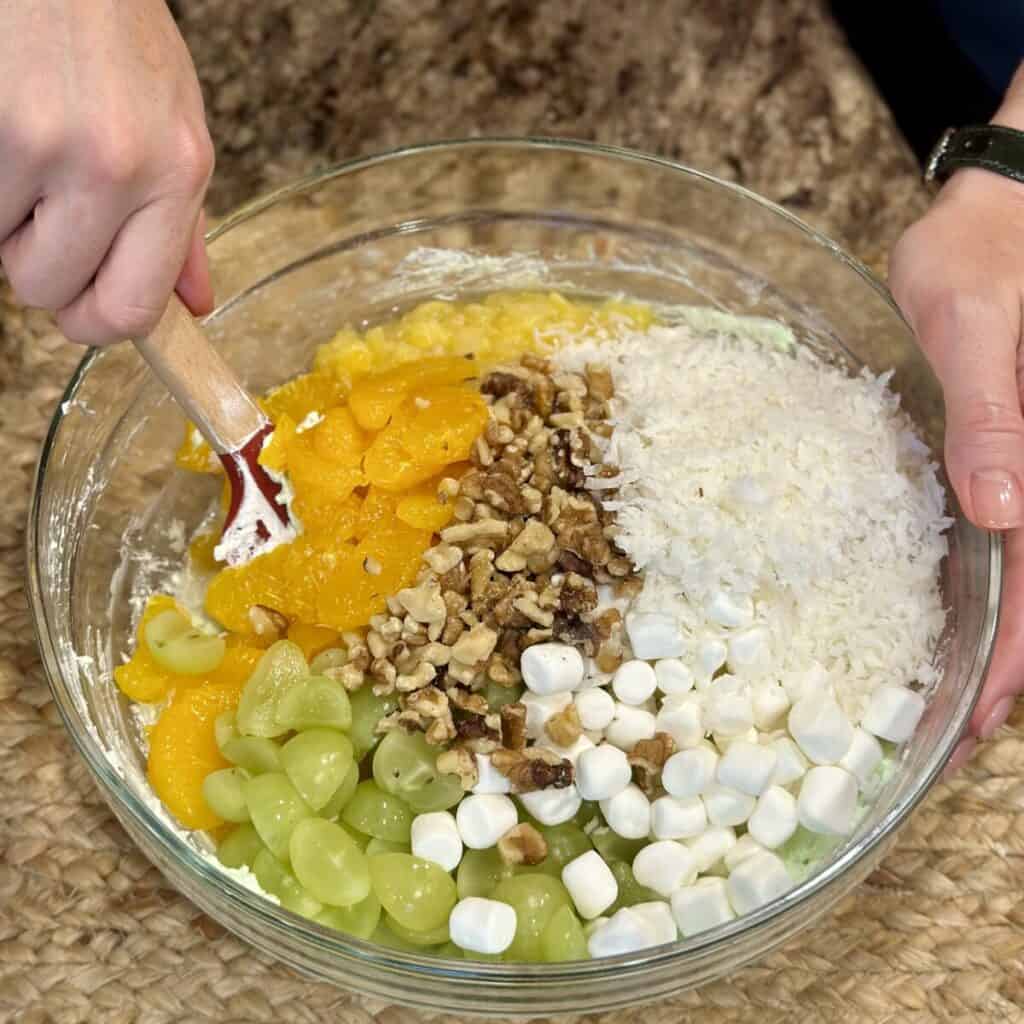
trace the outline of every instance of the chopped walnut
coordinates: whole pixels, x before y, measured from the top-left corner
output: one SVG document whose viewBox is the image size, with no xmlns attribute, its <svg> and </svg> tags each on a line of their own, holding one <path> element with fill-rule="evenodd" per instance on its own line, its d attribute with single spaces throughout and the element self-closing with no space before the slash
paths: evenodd
<svg viewBox="0 0 1024 1024">
<path fill-rule="evenodd" d="M 496 632 L 488 626 L 481 624 L 477 624 L 459 638 L 451 649 L 451 656 L 453 660 L 469 665 L 476 665 L 489 658 L 494 649 L 498 637 Z"/>
<path fill-rule="evenodd" d="M 514 826 L 498 840 L 497 848 L 502 861 L 507 865 L 520 865 L 533 866 L 539 864 L 547 857 L 548 849 L 547 842 L 532 824 L 524 822 Z"/>
<path fill-rule="evenodd" d="M 656 732 L 653 738 L 638 741 L 628 756 L 628 760 L 633 770 L 633 778 L 637 785 L 649 796 L 657 792 L 661 782 L 662 768 L 670 756 L 675 753 L 677 746 L 670 734 L 663 732 Z"/>
<path fill-rule="evenodd" d="M 408 695 L 406 702 L 406 707 L 415 711 L 423 717 L 429 719 L 440 718 L 450 714 L 449 700 L 446 694 L 434 686 L 427 686 Z"/>
<path fill-rule="evenodd" d="M 249 623 L 255 635 L 265 638 L 278 638 L 284 635 L 288 627 L 288 621 L 286 617 L 274 609 L 264 605 L 257 604 L 250 607 L 248 611 Z"/>
<path fill-rule="evenodd" d="M 563 710 L 549 717 L 545 725 L 545 731 L 548 737 L 559 747 L 568 748 L 579 739 L 583 731 L 575 703 L 569 703 Z"/>
<path fill-rule="evenodd" d="M 553 751 L 538 747 L 529 747 L 521 751 L 497 749 L 492 753 L 492 763 L 496 770 L 508 777 L 515 792 L 529 792 L 547 788 L 565 788 L 572 784 L 574 776 L 572 763 L 566 759 L 559 758 Z"/>
<path fill-rule="evenodd" d="M 343 666 L 324 669 L 324 675 L 339 682 L 348 691 L 358 690 L 365 682 L 365 672 L 349 662 Z"/>
<path fill-rule="evenodd" d="M 437 770 L 443 774 L 453 774 L 458 776 L 464 791 L 470 791 L 478 783 L 479 775 L 475 757 L 467 750 L 456 747 L 439 754 L 436 763 Z"/>
<path fill-rule="evenodd" d="M 501 737 L 503 746 L 512 751 L 523 750 L 526 746 L 526 706 L 520 702 L 514 702 L 503 706 L 500 711 L 501 723 Z"/>
<path fill-rule="evenodd" d="M 415 670 L 406 674 L 397 675 L 395 682 L 396 689 L 400 692 L 410 692 L 419 690 L 431 683 L 437 674 L 434 666 L 424 660 L 416 666 Z"/>
<path fill-rule="evenodd" d="M 460 564 L 463 556 L 461 550 L 451 545 L 443 543 L 424 551 L 423 560 L 438 576 L 442 576 Z"/>
<path fill-rule="evenodd" d="M 447 612 L 445 604 L 440 591 L 440 587 L 436 580 L 429 580 L 414 588 L 407 588 L 398 592 L 397 597 L 409 615 L 416 621 L 430 625 L 444 622 Z"/>
</svg>

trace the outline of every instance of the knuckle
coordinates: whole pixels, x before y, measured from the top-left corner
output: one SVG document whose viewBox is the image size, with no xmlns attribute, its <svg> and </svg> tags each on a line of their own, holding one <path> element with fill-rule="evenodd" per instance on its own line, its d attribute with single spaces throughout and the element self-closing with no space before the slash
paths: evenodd
<svg viewBox="0 0 1024 1024">
<path fill-rule="evenodd" d="M 180 184 L 191 194 L 199 193 L 204 190 L 212 174 L 215 161 L 214 148 L 205 124 L 187 125 L 180 132 L 176 149 L 176 171 L 175 176 Z"/>
<path fill-rule="evenodd" d="M 145 156 L 143 149 L 134 133 L 128 132 L 106 131 L 92 137 L 87 144 L 86 163 L 90 177 L 94 179 L 97 184 L 123 186 L 135 180 L 144 166 Z"/>
<path fill-rule="evenodd" d="M 961 400 L 956 411 L 956 418 L 963 430 L 976 439 L 976 443 L 1009 442 L 1019 445 L 1024 439 L 1024 421 L 1021 416 L 1020 410 L 983 394 L 971 394 Z"/>
<path fill-rule="evenodd" d="M 160 310 L 148 304 L 130 301 L 124 298 L 108 298 L 99 289 L 96 294 L 95 310 L 97 333 L 111 339 L 131 338 L 147 334 L 156 323 L 160 315 Z"/>
</svg>

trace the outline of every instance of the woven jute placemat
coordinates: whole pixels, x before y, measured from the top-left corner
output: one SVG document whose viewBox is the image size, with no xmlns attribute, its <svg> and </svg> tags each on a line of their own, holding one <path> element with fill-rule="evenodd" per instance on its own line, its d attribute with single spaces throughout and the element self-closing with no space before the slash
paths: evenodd
<svg viewBox="0 0 1024 1024">
<path fill-rule="evenodd" d="M 806 216 L 882 270 L 886 247 L 925 204 L 914 167 L 887 114 L 816 0 L 656 0 L 630 5 L 609 0 L 549 2 L 329 2 L 303 5 L 281 0 L 195 0 L 176 6 L 203 80 L 220 163 L 211 194 L 213 212 L 327 161 L 423 138 L 488 133 L 577 135 L 659 151 L 751 186 Z M 41 674 L 24 591 L 24 527 L 33 465 L 50 415 L 80 352 L 62 341 L 45 315 L 21 310 L 0 284 L 0 450 L 5 499 L 0 503 L 0 1021 L 40 1022 L 343 1022 L 413 1024 L 421 1015 L 304 980 L 250 950 L 172 891 L 114 821 L 65 734 Z M 1024 708 L 956 779 L 935 789 L 872 878 L 815 927 L 752 968 L 673 1000 L 596 1019 L 626 1023 L 1010 1020 L 1021 1019 L 1024 988 Z"/>
</svg>

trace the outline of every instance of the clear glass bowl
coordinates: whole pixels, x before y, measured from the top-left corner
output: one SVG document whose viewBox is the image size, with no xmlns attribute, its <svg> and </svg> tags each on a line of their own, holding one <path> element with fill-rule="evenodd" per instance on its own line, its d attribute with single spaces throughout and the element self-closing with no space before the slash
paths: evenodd
<svg viewBox="0 0 1024 1024">
<path fill-rule="evenodd" d="M 258 392 L 307 368 L 313 351 L 342 325 L 371 322 L 427 298 L 526 287 L 583 295 L 619 293 L 658 304 L 698 303 L 781 320 L 821 356 L 849 367 L 894 368 L 893 385 L 938 454 L 942 435 L 941 394 L 887 290 L 861 265 L 783 210 L 734 185 L 656 158 L 602 147 L 541 140 L 477 140 L 408 149 L 331 168 L 246 206 L 210 233 L 210 255 L 220 305 L 206 327 L 248 386 Z M 876 867 L 901 822 L 931 787 L 967 722 L 987 665 L 996 625 L 1001 573 L 1001 543 L 957 517 L 943 581 L 951 618 L 941 655 L 942 678 L 900 768 L 852 836 L 816 873 L 772 905 L 700 937 L 636 955 L 564 965 L 481 964 L 402 954 L 343 937 L 275 907 L 224 875 L 173 827 L 146 791 L 138 728 L 109 674 L 130 642 L 131 598 L 166 579 L 180 560 L 180 525 L 195 526 L 214 495 L 215 483 L 172 471 L 172 454 L 183 429 L 181 414 L 146 371 L 130 345 L 90 352 L 81 363 L 52 422 L 39 465 L 28 533 L 29 582 L 40 647 L 56 703 L 108 802 L 130 835 L 181 892 L 229 929 L 298 970 L 385 1000 L 456 1012 L 532 1015 L 603 1010 L 661 997 L 719 976 L 774 948 L 817 919 Z"/>
</svg>

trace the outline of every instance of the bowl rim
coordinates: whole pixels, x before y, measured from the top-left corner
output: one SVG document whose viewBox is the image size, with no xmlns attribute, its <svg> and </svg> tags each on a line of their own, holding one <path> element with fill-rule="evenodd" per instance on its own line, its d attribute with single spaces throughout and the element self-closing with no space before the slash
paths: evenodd
<svg viewBox="0 0 1024 1024">
<path fill-rule="evenodd" d="M 170 829 L 167 823 L 119 777 L 94 733 L 78 730 L 59 695 L 60 664 L 50 636 L 37 556 L 43 484 L 59 428 L 100 350 L 91 347 L 77 365 L 51 419 L 34 473 L 26 536 L 27 585 L 35 634 L 48 684 L 66 729 L 116 816 L 126 813 L 158 846 L 168 859 L 183 867 L 200 886 L 211 886 L 240 912 L 254 917 L 283 939 L 295 934 L 336 956 L 425 980 L 508 985 L 520 982 L 548 987 L 589 980 L 615 969 L 624 978 L 722 947 L 738 936 L 758 929 L 819 895 L 893 834 L 931 789 L 963 731 L 978 700 L 991 658 L 999 618 L 1004 544 L 1000 533 L 988 533 L 988 590 L 980 637 L 968 674 L 975 682 L 971 699 L 955 707 L 945 731 L 947 741 L 913 789 L 855 844 L 766 906 L 696 936 L 632 954 L 559 964 L 489 963 L 457 960 L 393 950 L 328 929 L 262 898 L 204 858 Z M 544 136 L 487 136 L 436 141 L 401 147 L 332 164 L 242 204 L 206 233 L 207 244 L 280 202 L 336 178 L 390 162 L 437 153 L 479 149 L 552 150 L 657 166 L 733 193 L 784 220 L 859 276 L 910 329 L 886 285 L 864 264 L 834 241 L 783 207 L 745 187 L 660 156 L 607 144 Z M 220 304 L 203 322 L 216 318 Z"/>
</svg>

